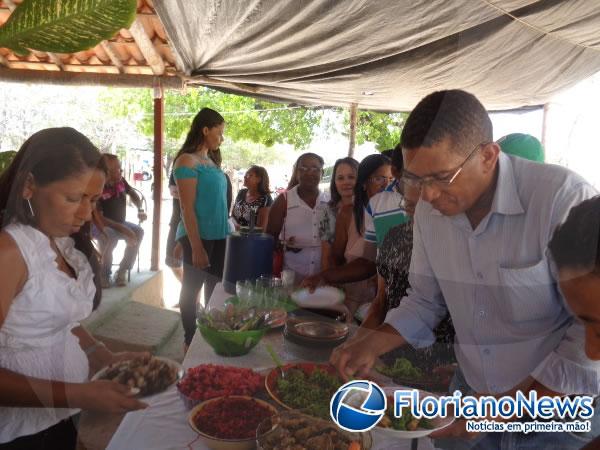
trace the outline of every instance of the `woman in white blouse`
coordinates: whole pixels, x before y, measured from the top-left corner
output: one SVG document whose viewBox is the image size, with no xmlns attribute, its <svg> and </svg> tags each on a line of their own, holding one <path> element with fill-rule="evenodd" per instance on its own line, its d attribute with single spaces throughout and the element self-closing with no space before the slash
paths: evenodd
<svg viewBox="0 0 600 450">
<path fill-rule="evenodd" d="M 0 448 L 70 449 L 76 446 L 77 413 L 82 409 L 119 412 L 143 408 L 144 404 L 131 397 L 128 388 L 112 381 L 88 381 L 88 372 L 130 355 L 112 353 L 90 335 L 79 323 L 89 315 L 101 296 L 98 273 L 98 262 L 89 237 L 89 224 L 95 204 L 102 192 L 106 173 L 99 152 L 87 138 L 72 128 L 52 128 L 35 133 L 23 145 L 10 166 L 0 178 Z"/>
<path fill-rule="evenodd" d="M 298 159 L 295 165 L 291 183 L 287 191 L 277 197 L 269 213 L 267 232 L 275 237 L 276 241 L 285 241 L 286 246 L 283 268 L 294 271 L 296 283 L 300 281 L 305 277 L 319 272 L 321 267 L 321 241 L 319 235 L 319 209 L 325 206 L 329 196 L 319 191 L 319 185 L 323 172 L 324 161 L 320 156 L 313 153 L 304 153 Z"/>
</svg>

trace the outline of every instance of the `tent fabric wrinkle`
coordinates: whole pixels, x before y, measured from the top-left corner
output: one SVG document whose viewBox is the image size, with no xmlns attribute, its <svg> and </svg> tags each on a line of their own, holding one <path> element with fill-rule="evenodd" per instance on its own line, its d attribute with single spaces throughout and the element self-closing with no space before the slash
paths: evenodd
<svg viewBox="0 0 600 450">
<path fill-rule="evenodd" d="M 215 87 L 227 91 L 272 100 L 310 105 L 347 106 L 355 102 L 359 108 L 386 111 L 404 111 L 412 109 L 421 98 L 434 90 L 459 88 L 471 91 L 492 111 L 545 104 L 551 96 L 600 70 L 600 7 L 595 1 L 583 0 L 306 0 L 253 0 L 246 2 L 235 0 L 155 0 L 154 6 L 173 45 L 178 68 L 189 77 L 187 82 Z"/>
</svg>

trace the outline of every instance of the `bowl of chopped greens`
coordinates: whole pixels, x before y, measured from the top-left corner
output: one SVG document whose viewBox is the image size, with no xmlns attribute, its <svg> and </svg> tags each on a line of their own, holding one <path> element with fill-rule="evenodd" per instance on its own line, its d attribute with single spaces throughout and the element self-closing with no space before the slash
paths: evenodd
<svg viewBox="0 0 600 450">
<path fill-rule="evenodd" d="M 449 382 L 442 377 L 431 372 L 419 368 L 406 358 L 400 357 L 395 360 L 392 365 L 384 365 L 376 367 L 375 370 L 385 376 L 389 377 L 393 382 L 397 384 L 435 392 L 447 392 Z"/>
<path fill-rule="evenodd" d="M 431 419 L 421 418 L 419 419 L 413 416 L 409 408 L 403 408 L 401 417 L 394 417 L 394 391 L 398 389 L 413 389 L 408 387 L 394 386 L 382 387 L 387 397 L 387 408 L 386 413 L 377 425 L 371 432 L 375 435 L 379 434 L 388 438 L 396 438 L 409 439 L 420 438 L 442 429 L 454 422 L 454 417 L 438 417 Z M 422 401 L 426 396 L 436 396 L 435 394 L 417 389 L 419 392 L 419 397 Z"/>
<path fill-rule="evenodd" d="M 329 405 L 332 396 L 343 383 L 332 365 L 302 362 L 284 365 L 281 369 L 275 368 L 270 371 L 265 378 L 265 385 L 268 393 L 276 402 L 285 408 L 299 410 L 308 415 L 325 419 L 329 419 Z"/>
<path fill-rule="evenodd" d="M 203 338 L 213 349 L 216 353 L 222 356 L 240 356 L 249 353 L 252 348 L 256 346 L 269 328 L 268 322 L 269 318 L 268 313 L 259 312 L 252 308 L 242 308 L 231 305 L 227 305 L 224 311 L 217 310 L 201 311 L 198 315 L 198 328 Z"/>
</svg>

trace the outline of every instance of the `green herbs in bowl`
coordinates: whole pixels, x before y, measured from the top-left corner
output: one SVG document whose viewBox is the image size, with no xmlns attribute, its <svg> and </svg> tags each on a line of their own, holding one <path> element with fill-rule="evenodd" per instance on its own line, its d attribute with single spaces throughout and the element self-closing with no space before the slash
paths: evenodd
<svg viewBox="0 0 600 450">
<path fill-rule="evenodd" d="M 255 347 L 267 331 L 266 329 L 243 331 L 230 331 L 218 330 L 202 324 L 198 324 L 198 328 L 205 341 L 209 344 L 218 355 L 225 356 L 241 356 L 249 353 L 252 348 Z"/>
<path fill-rule="evenodd" d="M 198 315 L 198 329 L 205 340 L 214 350 L 218 354 L 222 356 L 239 356 L 247 354 L 252 348 L 256 346 L 269 328 L 267 323 L 268 317 L 263 313 L 258 312 L 251 308 L 240 308 L 228 304 L 224 311 L 217 310 L 203 311 Z"/>
<path fill-rule="evenodd" d="M 385 366 L 377 367 L 376 370 L 384 375 L 394 379 L 399 378 L 405 379 L 412 378 L 419 378 L 423 376 L 423 374 L 421 370 L 413 365 L 408 359 L 404 358 L 397 358 L 393 366 Z"/>
</svg>

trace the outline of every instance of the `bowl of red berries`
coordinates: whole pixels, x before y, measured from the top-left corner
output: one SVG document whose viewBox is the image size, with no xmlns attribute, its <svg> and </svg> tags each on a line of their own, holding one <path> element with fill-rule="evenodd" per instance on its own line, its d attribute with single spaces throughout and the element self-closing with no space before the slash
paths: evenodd
<svg viewBox="0 0 600 450">
<path fill-rule="evenodd" d="M 264 386 L 264 377 L 251 369 L 236 367 L 211 364 L 201 364 L 186 371 L 183 377 L 177 384 L 177 388 L 180 396 L 188 409 L 191 409 L 202 402 L 215 398 L 235 395 L 252 396 Z"/>
</svg>

